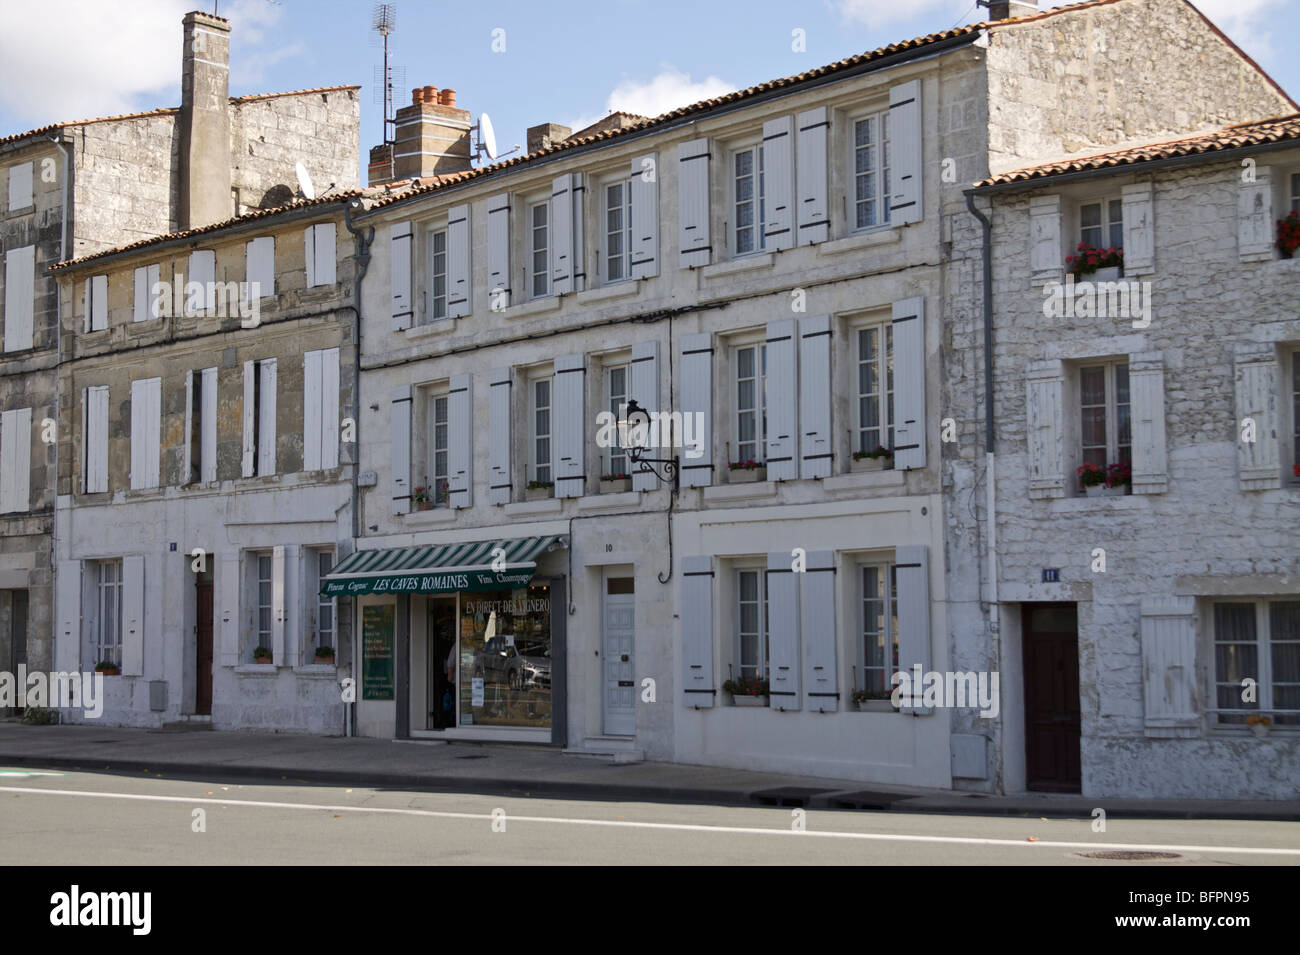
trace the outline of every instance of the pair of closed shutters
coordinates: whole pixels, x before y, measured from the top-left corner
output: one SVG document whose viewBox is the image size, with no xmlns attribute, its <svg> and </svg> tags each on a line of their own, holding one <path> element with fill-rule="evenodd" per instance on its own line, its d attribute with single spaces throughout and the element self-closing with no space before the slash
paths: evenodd
<svg viewBox="0 0 1300 955">
<path fill-rule="evenodd" d="M 32 410 L 28 408 L 0 412 L 0 513 L 28 511 L 30 506 L 30 469 L 32 434 Z"/>
<path fill-rule="evenodd" d="M 472 374 L 461 374 L 450 378 L 448 393 L 448 474 L 447 503 L 450 508 L 467 508 L 472 506 L 473 471 L 473 430 L 472 426 L 473 378 Z M 394 388 L 390 404 L 392 508 L 392 514 L 408 514 L 411 509 L 412 487 L 411 432 L 413 389 L 407 385 Z"/>
<path fill-rule="evenodd" d="M 160 476 L 161 378 L 133 380 L 131 390 L 130 474 L 129 478 L 131 489 L 158 488 Z M 83 493 L 100 493 L 108 490 L 108 460 L 109 390 L 107 386 L 94 386 L 82 389 L 83 477 Z"/>
</svg>

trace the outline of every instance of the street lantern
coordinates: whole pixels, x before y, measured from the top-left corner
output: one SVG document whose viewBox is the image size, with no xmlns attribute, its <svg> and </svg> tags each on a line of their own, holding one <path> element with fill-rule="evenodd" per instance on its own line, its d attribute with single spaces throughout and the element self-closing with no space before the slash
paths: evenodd
<svg viewBox="0 0 1300 955">
<path fill-rule="evenodd" d="M 648 447 L 652 419 L 650 412 L 640 408 L 635 400 L 629 400 L 623 407 L 623 412 L 618 422 L 619 445 L 627 452 L 629 460 L 639 473 L 653 473 L 662 481 L 671 482 L 674 493 L 678 493 L 680 488 L 679 473 L 680 458 L 676 454 L 670 458 L 651 458 L 643 456 Z"/>
</svg>

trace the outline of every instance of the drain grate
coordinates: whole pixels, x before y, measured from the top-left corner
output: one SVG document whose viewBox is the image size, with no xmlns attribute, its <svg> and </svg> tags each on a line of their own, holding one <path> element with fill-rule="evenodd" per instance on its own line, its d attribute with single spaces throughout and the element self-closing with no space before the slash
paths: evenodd
<svg viewBox="0 0 1300 955">
<path fill-rule="evenodd" d="M 763 805 L 783 807 L 807 807 L 814 796 L 821 794 L 836 791 L 832 789 L 802 787 L 783 787 L 758 791 L 750 793 L 750 799 Z"/>
<path fill-rule="evenodd" d="M 1171 852 L 1134 850 L 1098 850 L 1078 853 L 1078 855 L 1088 858 L 1108 860 L 1131 861 L 1168 860 L 1181 858 L 1180 854 Z"/>
</svg>

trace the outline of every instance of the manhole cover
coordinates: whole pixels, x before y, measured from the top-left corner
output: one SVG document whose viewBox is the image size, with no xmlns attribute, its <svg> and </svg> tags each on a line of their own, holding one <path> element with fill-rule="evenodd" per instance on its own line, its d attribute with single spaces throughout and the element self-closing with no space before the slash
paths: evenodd
<svg viewBox="0 0 1300 955">
<path fill-rule="evenodd" d="M 1131 861 L 1167 860 L 1182 858 L 1178 853 L 1158 851 L 1126 850 L 1099 850 L 1078 853 L 1083 857 L 1096 859 Z"/>
</svg>

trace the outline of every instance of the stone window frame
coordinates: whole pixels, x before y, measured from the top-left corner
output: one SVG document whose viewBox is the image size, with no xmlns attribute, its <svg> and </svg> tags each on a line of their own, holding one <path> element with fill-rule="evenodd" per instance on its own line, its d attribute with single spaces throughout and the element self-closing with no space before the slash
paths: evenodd
<svg viewBox="0 0 1300 955">
<path fill-rule="evenodd" d="M 1131 356 L 1127 354 L 1074 358 L 1063 361 L 1067 388 L 1063 403 L 1063 418 L 1067 496 L 1086 496 L 1074 472 L 1084 463 L 1084 450 L 1082 430 L 1082 389 L 1081 374 L 1084 368 L 1105 367 L 1106 434 L 1107 444 L 1106 449 L 1107 465 L 1118 462 L 1119 442 L 1114 374 L 1114 369 L 1122 364 L 1127 370 L 1131 364 Z M 1132 394 L 1130 373 L 1129 400 L 1129 463 L 1132 459 Z"/>
<path fill-rule="evenodd" d="M 760 255 L 770 251 L 765 247 L 766 203 L 763 156 L 763 138 L 761 128 L 757 133 L 723 144 L 723 153 L 727 160 L 724 172 L 726 199 L 723 226 L 726 246 L 731 259 L 738 259 Z M 755 154 L 754 174 L 758 177 L 759 187 L 755 192 L 756 209 L 750 227 L 755 231 L 754 245 L 746 251 L 739 251 L 737 224 L 732 220 L 737 210 L 737 176 L 735 170 L 737 155 L 751 151 Z"/>
<path fill-rule="evenodd" d="M 1209 705 L 1207 714 L 1209 729 L 1217 733 L 1235 733 L 1245 729 L 1244 716 L 1260 712 L 1273 720 L 1270 733 L 1300 734 L 1300 708 L 1280 711 L 1292 722 L 1279 725 L 1274 697 L 1272 622 L 1270 616 L 1271 604 L 1296 603 L 1295 595 L 1286 594 L 1235 596 L 1225 596 L 1204 600 L 1202 609 L 1203 635 L 1202 645 L 1207 662 L 1205 675 Z M 1246 704 L 1230 708 L 1230 714 L 1242 717 L 1237 721 L 1228 722 L 1219 711 L 1219 687 L 1232 688 L 1240 700 L 1240 681 L 1221 679 L 1218 650 L 1222 644 L 1216 626 L 1216 606 L 1244 604 L 1253 607 L 1254 645 L 1256 649 L 1256 673 L 1242 673 L 1256 681 L 1257 699 L 1254 705 Z"/>
<path fill-rule="evenodd" d="M 845 134 L 843 146 L 846 170 L 844 191 L 846 226 L 846 235 L 857 235 L 886 230 L 896 227 L 891 220 L 891 192 L 883 187 L 892 164 L 889 152 L 893 142 L 887 129 L 883 141 L 883 151 L 879 141 L 873 144 L 876 151 L 877 161 L 872 170 L 877 176 L 877 194 L 875 198 L 884 214 L 874 225 L 857 225 L 857 206 L 861 201 L 857 195 L 857 124 L 871 118 L 888 124 L 890 110 L 888 101 L 868 107 L 864 107 L 845 113 Z M 883 154 L 885 158 L 885 177 L 881 177 L 881 165 L 878 158 Z"/>
</svg>

